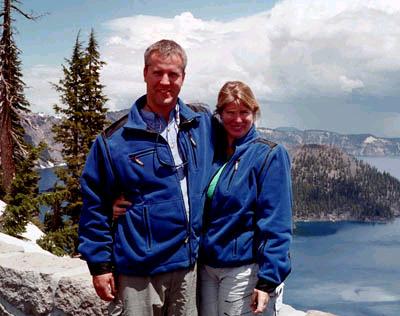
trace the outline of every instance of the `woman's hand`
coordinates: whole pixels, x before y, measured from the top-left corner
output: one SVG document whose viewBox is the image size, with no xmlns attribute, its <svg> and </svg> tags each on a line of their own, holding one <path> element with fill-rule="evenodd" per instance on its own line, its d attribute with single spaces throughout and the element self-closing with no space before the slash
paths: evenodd
<svg viewBox="0 0 400 316">
<path fill-rule="evenodd" d="M 256 289 L 254 289 L 253 292 L 251 299 L 251 304 L 250 306 L 254 314 L 259 314 L 263 312 L 266 308 L 269 300 L 269 294 L 266 292 Z"/>
<path fill-rule="evenodd" d="M 130 206 L 132 204 L 130 201 L 126 200 L 123 194 L 121 194 L 115 201 L 114 199 L 113 208 L 113 219 L 115 220 L 120 216 L 125 215 L 126 211 L 126 208 Z"/>
</svg>

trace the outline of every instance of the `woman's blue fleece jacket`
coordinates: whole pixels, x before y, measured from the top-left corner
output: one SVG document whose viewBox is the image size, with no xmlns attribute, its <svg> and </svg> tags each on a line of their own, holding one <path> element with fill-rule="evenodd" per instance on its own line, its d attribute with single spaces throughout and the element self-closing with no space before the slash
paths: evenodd
<svg viewBox="0 0 400 316">
<path fill-rule="evenodd" d="M 83 206 L 79 228 L 79 251 L 87 262 L 93 276 L 110 272 L 113 266 L 116 272 L 128 275 L 146 276 L 193 266 L 197 258 L 200 238 L 204 200 L 204 189 L 209 180 L 209 171 L 211 167 L 213 154 L 210 113 L 206 111 L 196 112 L 179 100 L 180 114 L 180 122 L 178 136 L 178 144 L 182 159 L 185 163 L 190 211 L 189 219 L 186 214 L 180 183 L 180 174 L 175 167 L 171 150 L 166 140 L 155 131 L 148 129 L 138 110 L 145 105 L 147 96 L 143 96 L 133 105 L 128 117 L 114 124 L 102 135 L 97 137 L 89 153 L 81 179 L 81 185 L 83 196 Z M 132 202 L 125 215 L 120 217 L 114 224 L 112 220 L 112 206 L 114 199 L 122 193 Z"/>
<path fill-rule="evenodd" d="M 289 250 L 292 233 L 292 199 L 290 167 L 289 157 L 284 147 L 262 139 L 253 126 L 246 136 L 235 141 L 236 150 L 222 172 L 215 189 L 213 197 L 207 203 L 204 216 L 204 223 L 200 257 L 201 262 L 215 268 L 234 267 L 251 263 L 259 263 L 259 283 L 257 287 L 265 291 L 271 291 L 284 281 L 291 269 Z M 214 166 L 214 170 L 221 166 L 225 161 L 220 159 Z"/>
</svg>

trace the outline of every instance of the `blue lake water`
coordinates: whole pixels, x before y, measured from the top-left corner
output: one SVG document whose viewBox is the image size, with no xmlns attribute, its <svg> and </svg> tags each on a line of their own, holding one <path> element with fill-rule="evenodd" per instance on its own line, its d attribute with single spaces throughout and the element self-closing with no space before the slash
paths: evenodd
<svg viewBox="0 0 400 316">
<path fill-rule="evenodd" d="M 386 224 L 380 224 L 349 222 L 305 222 L 297 223 L 291 253 L 293 264 L 293 270 L 287 281 L 284 301 L 297 309 L 306 311 L 312 309 L 322 310 L 342 316 L 400 316 L 400 217 L 393 222 Z M 374 166 L 379 170 L 388 172 L 400 179 L 400 158 L 381 158 L 359 157 L 363 160 Z M 46 169 L 41 172 L 42 177 L 40 185 L 42 191 L 53 186 L 56 179 L 51 169 Z"/>
<path fill-rule="evenodd" d="M 286 283 L 285 302 L 301 310 L 317 309 L 334 313 L 341 316 L 400 316 L 400 217 L 393 222 L 386 224 L 380 224 L 349 222 L 307 222 L 297 223 L 291 252 L 293 264 L 293 270 Z M 358 157 L 380 170 L 388 172 L 400 180 L 400 158 L 396 157 L 373 158 L 369 157 Z"/>
<path fill-rule="evenodd" d="M 286 283 L 285 302 L 300 310 L 318 309 L 344 316 L 400 316 L 400 218 L 393 222 L 388 224 L 379 224 L 348 222 L 307 222 L 297 223 L 292 250 L 293 270 Z"/>
</svg>

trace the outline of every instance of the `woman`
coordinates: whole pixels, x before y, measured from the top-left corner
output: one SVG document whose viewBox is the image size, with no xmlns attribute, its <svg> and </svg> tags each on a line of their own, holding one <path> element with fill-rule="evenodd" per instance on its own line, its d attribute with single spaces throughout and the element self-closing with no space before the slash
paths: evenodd
<svg viewBox="0 0 400 316">
<path fill-rule="evenodd" d="M 291 217 L 291 194 L 290 163 L 288 155 L 284 148 L 261 138 L 255 128 L 254 123 L 260 112 L 259 106 L 250 88 L 242 82 L 232 81 L 225 84 L 219 92 L 216 113 L 224 127 L 225 140 L 223 152 L 216 152 L 215 167 L 215 174 L 208 188 L 206 206 L 204 216 L 204 233 L 199 257 L 200 267 L 200 314 L 209 316 L 218 315 L 240 315 L 252 311 L 256 314 L 277 315 L 276 301 L 281 296 L 284 280 L 290 272 L 289 248 L 292 228 Z"/>
<path fill-rule="evenodd" d="M 207 191 L 207 199 L 204 215 L 204 227 L 199 259 L 200 303 L 200 315 L 207 316 L 240 315 L 250 313 L 269 315 L 278 315 L 279 305 L 278 301 L 282 299 L 283 281 L 290 272 L 289 248 L 292 228 L 291 215 L 291 194 L 290 163 L 288 155 L 284 148 L 260 137 L 255 128 L 255 120 L 260 112 L 259 106 L 250 88 L 240 81 L 232 81 L 224 84 L 219 93 L 216 114 L 222 126 L 217 142 L 221 143 L 216 150 L 213 175 Z M 114 216 L 124 214 L 124 208 L 131 204 L 122 198 L 114 202 Z"/>
</svg>

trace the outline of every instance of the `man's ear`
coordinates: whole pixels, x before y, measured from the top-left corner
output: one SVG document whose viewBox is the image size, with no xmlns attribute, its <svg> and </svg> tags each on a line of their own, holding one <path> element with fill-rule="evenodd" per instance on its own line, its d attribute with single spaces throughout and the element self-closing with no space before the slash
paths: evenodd
<svg viewBox="0 0 400 316">
<path fill-rule="evenodd" d="M 186 76 L 185 70 L 183 70 L 182 75 L 182 81 L 186 80 L 185 79 L 185 74 Z"/>
</svg>

